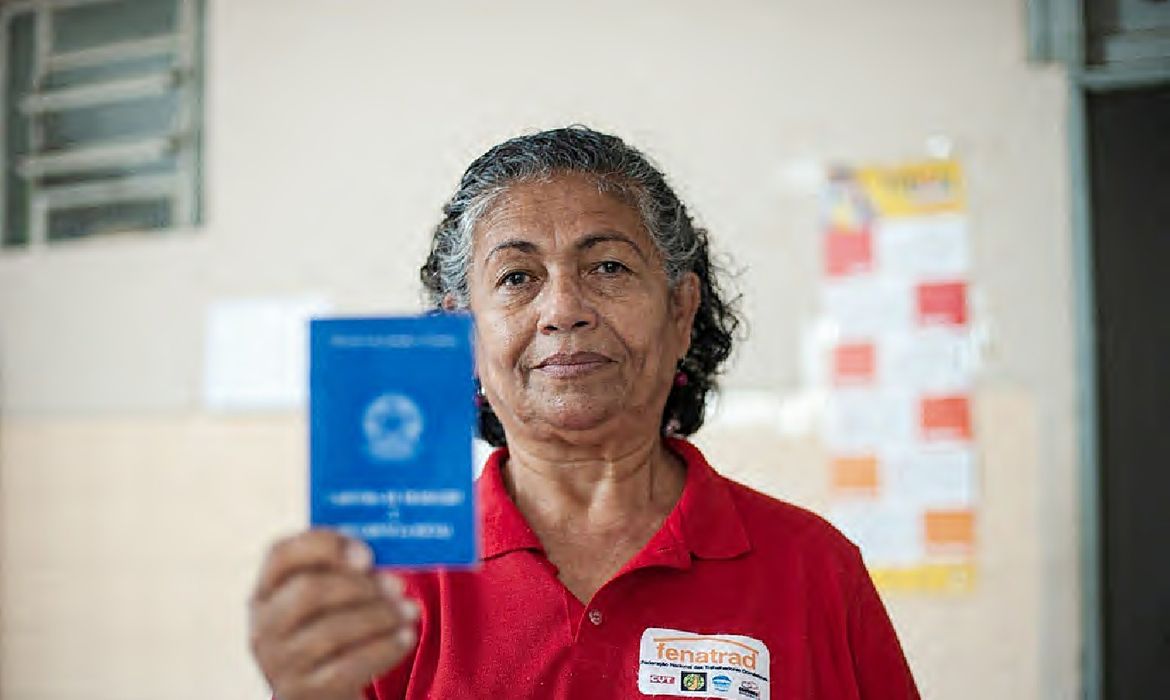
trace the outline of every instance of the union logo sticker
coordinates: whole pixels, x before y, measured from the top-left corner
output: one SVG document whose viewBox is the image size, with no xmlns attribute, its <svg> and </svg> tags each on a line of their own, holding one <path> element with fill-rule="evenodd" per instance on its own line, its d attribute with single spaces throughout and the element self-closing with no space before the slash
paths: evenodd
<svg viewBox="0 0 1170 700">
<path fill-rule="evenodd" d="M 760 640 L 737 634 L 703 634 L 665 628 L 647 628 L 642 634 L 639 651 L 638 690 L 645 695 L 687 695 L 692 693 L 706 697 L 746 697 L 767 700 L 770 695 L 770 657 L 768 647 Z"/>
</svg>

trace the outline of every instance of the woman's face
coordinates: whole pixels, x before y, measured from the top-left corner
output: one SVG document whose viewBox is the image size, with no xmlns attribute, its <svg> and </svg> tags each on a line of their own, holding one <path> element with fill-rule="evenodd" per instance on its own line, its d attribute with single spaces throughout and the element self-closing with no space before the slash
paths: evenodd
<svg viewBox="0 0 1170 700">
<path fill-rule="evenodd" d="M 477 370 L 486 395 L 510 439 L 521 433 L 535 437 L 599 436 L 621 431 L 657 431 L 678 361 L 686 353 L 699 296 L 697 277 L 688 273 L 671 289 L 660 256 L 635 209 L 614 195 L 601 193 L 591 180 L 571 172 L 546 181 L 517 184 L 507 191 L 475 228 L 469 281 L 471 310 L 477 327 Z"/>
</svg>

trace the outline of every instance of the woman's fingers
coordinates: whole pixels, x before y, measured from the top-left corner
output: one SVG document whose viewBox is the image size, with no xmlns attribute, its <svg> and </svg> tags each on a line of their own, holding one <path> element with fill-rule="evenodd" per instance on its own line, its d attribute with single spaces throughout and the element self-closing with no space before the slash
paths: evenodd
<svg viewBox="0 0 1170 700">
<path fill-rule="evenodd" d="M 317 530 L 286 538 L 273 546 L 264 562 L 250 604 L 250 629 L 253 654 L 276 695 L 283 700 L 352 700 L 372 677 L 402 661 L 415 643 L 415 623 L 420 615 L 418 605 L 402 597 L 403 583 L 396 576 L 371 572 L 372 559 L 368 547 L 333 532 Z"/>
<path fill-rule="evenodd" d="M 373 678 L 401 662 L 415 645 L 414 629 L 402 627 L 402 633 L 390 636 L 377 637 L 350 649 L 327 662 L 305 678 L 305 686 L 311 689 L 312 697 L 329 698 L 344 692 L 351 687 L 363 687 Z"/>
<path fill-rule="evenodd" d="M 413 603 L 396 605 L 383 600 L 324 614 L 289 636 L 286 642 L 286 652 L 306 668 L 316 668 L 326 665 L 334 657 L 343 655 L 346 651 L 380 638 L 391 637 L 402 633 L 399 629 L 406 629 L 413 635 L 413 624 L 417 616 Z"/>
<path fill-rule="evenodd" d="M 257 626 L 273 634 L 288 634 L 326 612 L 384 599 L 385 593 L 372 576 L 329 570 L 325 571 L 305 571 L 293 575 L 269 595 L 258 611 Z"/>
<path fill-rule="evenodd" d="M 265 559 L 253 593 L 253 600 L 265 599 L 286 579 L 297 572 L 316 569 L 347 569 L 359 572 L 368 572 L 373 562 L 372 552 L 364 543 L 347 538 L 334 531 L 319 529 L 305 532 L 280 540 L 271 547 Z"/>
<path fill-rule="evenodd" d="M 417 607 L 397 605 L 383 599 L 354 607 L 323 614 L 288 636 L 266 639 L 256 650 L 256 656 L 276 696 L 284 700 L 347 700 L 358 695 L 372 678 L 402 662 L 416 642 L 413 618 L 417 617 Z"/>
</svg>

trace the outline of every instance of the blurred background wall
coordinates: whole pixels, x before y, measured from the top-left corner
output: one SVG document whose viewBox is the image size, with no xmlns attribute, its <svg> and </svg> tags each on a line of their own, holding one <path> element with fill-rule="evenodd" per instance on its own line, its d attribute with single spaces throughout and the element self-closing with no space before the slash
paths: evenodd
<svg viewBox="0 0 1170 700">
<path fill-rule="evenodd" d="M 1065 74 L 1026 61 L 1025 9 L 1018 0 L 895 0 L 891 2 L 390 3 L 379 0 L 208 0 L 205 17 L 203 224 L 185 231 L 98 237 L 0 253 L 0 696 L 23 699 L 264 698 L 265 689 L 246 652 L 245 600 L 268 541 L 305 525 L 306 429 L 300 409 L 227 412 L 208 407 L 203 392 L 208 308 L 227 299 L 311 297 L 347 313 L 418 310 L 417 272 L 440 208 L 466 165 L 490 145 L 519 132 L 580 122 L 619 134 L 654 157 L 738 267 L 751 336 L 740 347 L 725 386 L 785 397 L 801 391 L 801 336 L 816 317 L 820 277 L 817 171 L 833 162 L 884 162 L 921 158 L 940 136 L 966 168 L 974 284 L 988 339 L 975 402 L 980 455 L 979 579 L 972 593 L 952 596 L 892 595 L 886 599 L 926 698 L 1072 698 L 1077 692 L 1079 646 L 1073 344 Z M 717 420 L 698 437 L 717 468 L 815 510 L 826 505 L 823 451 L 815 435 Z"/>
</svg>

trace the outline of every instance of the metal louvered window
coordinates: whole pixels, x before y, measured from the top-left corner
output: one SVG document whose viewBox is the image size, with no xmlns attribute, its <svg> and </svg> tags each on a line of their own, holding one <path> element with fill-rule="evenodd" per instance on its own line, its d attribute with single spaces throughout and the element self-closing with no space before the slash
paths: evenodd
<svg viewBox="0 0 1170 700">
<path fill-rule="evenodd" d="M 27 0 L 0 5 L 3 21 L 0 54 L 3 70 L 3 122 L 0 133 L 5 171 L 0 179 L 3 246 L 20 247 L 103 234 L 194 226 L 200 219 L 201 89 L 201 37 L 202 0 Z"/>
<path fill-rule="evenodd" d="M 1164 75 L 1170 68 L 1170 0 L 1089 0 L 1085 3 L 1086 15 L 1086 56 L 1090 64 L 1106 66 L 1128 66 L 1160 68 Z"/>
</svg>

